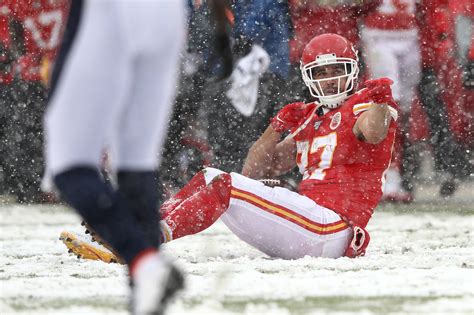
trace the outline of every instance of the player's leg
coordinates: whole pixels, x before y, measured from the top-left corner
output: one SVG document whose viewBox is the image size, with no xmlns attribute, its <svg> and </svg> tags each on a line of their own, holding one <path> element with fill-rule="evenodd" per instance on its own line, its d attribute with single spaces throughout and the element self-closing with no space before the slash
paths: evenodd
<svg viewBox="0 0 474 315">
<path fill-rule="evenodd" d="M 164 217 L 186 199 L 199 191 L 207 185 L 204 174 L 205 171 L 200 171 L 194 175 L 189 182 L 184 185 L 175 195 L 164 202 L 161 206 L 159 210 L 161 217 Z"/>
<path fill-rule="evenodd" d="M 385 37 L 379 33 L 369 30 L 363 30 L 361 34 L 364 48 L 364 55 L 370 77 L 371 78 L 387 77 L 391 78 L 394 82 L 392 86 L 392 91 L 396 100 L 399 95 L 398 82 L 398 62 L 396 56 L 396 50 L 394 49 L 393 42 L 390 38 Z"/>
<path fill-rule="evenodd" d="M 159 245 L 160 240 L 158 204 L 162 197 L 158 192 L 157 167 L 160 161 L 162 145 L 164 141 L 175 90 L 179 65 L 179 55 L 184 38 L 185 27 L 184 18 L 184 5 L 181 1 L 171 0 L 162 0 L 158 1 L 129 1 L 117 3 L 121 16 L 121 28 L 124 37 L 123 48 L 134 56 L 133 81 L 127 101 L 128 105 L 120 114 L 120 125 L 117 132 L 115 167 L 118 171 L 118 190 L 126 197 L 129 209 L 146 235 L 149 241 L 155 246 Z M 177 269 L 159 252 L 136 260 L 136 264 L 131 268 L 132 282 L 133 312 L 137 314 L 161 314 L 166 303 L 183 285 L 183 278 Z"/>
<path fill-rule="evenodd" d="M 163 219 L 160 223 L 161 225 L 162 239 L 167 242 L 174 239 L 187 235 L 198 233 L 213 224 L 227 208 L 229 203 L 231 187 L 230 182 L 230 175 L 216 169 L 208 168 L 197 173 L 175 196 L 164 203 L 159 211 Z M 76 235 L 75 233 L 66 231 L 62 233 L 60 238 L 70 251 L 82 258 L 97 260 L 101 260 L 105 262 L 120 261 L 115 252 L 105 241 L 101 239 L 89 225 L 85 222 L 86 233 L 90 233 L 93 239 L 99 243 L 94 243 L 89 239 Z M 161 230 L 156 223 L 153 229 L 157 232 Z M 131 191 L 130 187 L 123 190 Z M 101 247 L 99 244 L 104 244 L 105 248 Z"/>
<path fill-rule="evenodd" d="M 370 76 L 374 78 L 383 77 L 387 77 L 393 80 L 392 91 L 393 97 L 398 104 L 403 93 L 401 86 L 400 58 L 398 54 L 400 43 L 400 38 L 395 38 L 389 34 L 382 34 L 377 30 L 365 30 L 361 33 L 364 45 L 364 51 L 366 54 L 366 61 Z M 412 196 L 404 190 L 402 186 L 401 168 L 403 137 L 403 131 L 399 131 L 396 137 L 394 154 L 389 168 L 386 173 L 386 183 L 384 187 L 383 200 L 401 202 L 406 202 L 411 201 Z M 401 126 L 403 129 L 403 122 Z"/>
<path fill-rule="evenodd" d="M 164 203 L 160 209 L 162 219 L 160 223 L 163 237 L 163 241 L 168 242 L 174 239 L 200 232 L 212 225 L 222 214 L 227 209 L 230 199 L 231 183 L 231 179 L 229 174 L 214 168 L 206 168 L 199 172 L 174 196 Z"/>
<path fill-rule="evenodd" d="M 121 113 L 121 124 L 117 131 L 117 138 L 115 167 L 118 171 L 118 188 L 128 199 L 129 207 L 154 245 L 158 246 L 160 242 L 159 219 L 159 207 L 162 201 L 161 185 L 158 179 L 157 168 L 160 162 L 162 145 L 165 139 L 176 86 L 179 68 L 179 56 L 185 35 L 184 16 L 180 2 L 165 1 L 158 6 L 159 15 L 152 9 L 132 3 L 121 6 L 123 21 L 123 28 L 125 40 L 123 49 L 129 50 L 134 56 L 133 83 L 127 103 L 131 104 Z M 164 30 L 173 30 L 168 33 Z"/>
<path fill-rule="evenodd" d="M 222 173 L 210 181 L 210 183 L 184 200 L 165 214 L 160 222 L 163 234 L 163 240 L 166 242 L 183 237 L 184 236 L 198 233 L 210 227 L 229 207 L 231 188 L 231 176 L 226 173 Z"/>
<path fill-rule="evenodd" d="M 401 171 L 403 187 L 408 192 L 412 193 L 414 186 L 414 178 L 420 166 L 419 149 L 410 138 L 410 116 L 412 104 L 414 101 L 418 86 L 420 82 L 421 74 L 421 57 L 419 43 L 417 36 L 413 36 L 407 38 L 400 43 L 400 48 L 399 52 L 400 60 L 401 80 L 400 85 L 401 89 L 400 106 L 402 113 L 401 117 L 402 131 L 404 131 L 402 138 L 402 146 Z"/>
<path fill-rule="evenodd" d="M 337 214 L 332 211 L 319 206 L 313 201 L 308 198 L 283 188 L 271 188 L 258 181 L 248 178 L 236 173 L 228 174 L 212 168 L 206 168 L 203 174 L 208 185 L 190 196 L 170 211 L 163 217 L 162 224 L 165 228 L 167 240 L 176 239 L 183 236 L 198 233 L 211 225 L 220 217 L 227 226 L 240 238 L 268 255 L 285 258 L 298 258 L 307 255 L 327 257 L 339 257 L 343 255 L 352 235 L 352 231 L 341 219 Z"/>
<path fill-rule="evenodd" d="M 336 258 L 343 256 L 352 237 L 352 229 L 333 211 L 320 206 L 308 198 L 285 188 L 277 187 L 271 188 L 258 181 L 247 178 L 239 174 L 232 173 L 232 190 L 229 208 L 221 217 L 222 221 L 242 240 L 270 256 L 288 259 L 296 259 L 306 256 Z"/>
<path fill-rule="evenodd" d="M 456 189 L 457 185 L 456 181 L 465 178 L 467 174 L 472 174 L 472 165 L 469 161 L 468 156 L 458 141 L 454 138 L 450 123 L 447 105 L 443 97 L 443 92 L 440 87 L 440 74 L 436 72 L 434 68 L 426 67 L 422 71 L 422 77 L 419 87 L 420 99 L 422 107 L 427 115 L 430 131 L 430 144 L 432 145 L 435 170 L 443 172 L 447 172 L 448 178 L 441 184 L 440 191 L 440 195 L 444 197 L 452 195 Z"/>
<path fill-rule="evenodd" d="M 400 84 L 400 88 L 402 92 L 400 95 L 400 106 L 403 107 L 403 111 L 409 112 L 417 91 L 416 88 L 417 88 L 421 78 L 421 55 L 418 38 L 417 36 L 415 37 L 409 37 L 400 42 L 399 53 L 399 59 L 400 75 L 401 79 Z"/>
<path fill-rule="evenodd" d="M 123 196 L 115 191 L 103 181 L 98 170 L 101 160 L 101 154 L 116 121 L 121 104 L 121 100 L 125 98 L 128 74 L 127 69 L 130 62 L 117 46 L 120 39 L 116 29 L 115 16 L 105 2 L 83 1 L 74 1 L 71 9 L 72 19 L 76 24 L 67 26 L 76 32 L 70 48 L 63 46 L 62 51 L 69 52 L 63 58 L 62 72 L 54 77 L 61 78 L 56 83 L 45 118 L 45 126 L 47 171 L 51 173 L 63 199 L 76 209 L 101 237 L 113 246 L 130 265 L 137 254 L 152 246 L 146 240 L 134 217 L 126 208 Z"/>
</svg>

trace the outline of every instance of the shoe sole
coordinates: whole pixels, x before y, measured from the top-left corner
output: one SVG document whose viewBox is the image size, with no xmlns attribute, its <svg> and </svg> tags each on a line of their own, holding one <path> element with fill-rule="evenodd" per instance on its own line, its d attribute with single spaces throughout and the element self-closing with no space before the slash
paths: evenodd
<svg viewBox="0 0 474 315">
<path fill-rule="evenodd" d="M 108 263 L 118 263 L 119 261 L 115 255 L 110 252 L 99 248 L 89 244 L 81 240 L 73 233 L 67 231 L 63 231 L 60 235 L 59 239 L 63 242 L 68 249 L 68 252 L 76 255 L 78 259 L 95 260 L 102 261 Z"/>
</svg>

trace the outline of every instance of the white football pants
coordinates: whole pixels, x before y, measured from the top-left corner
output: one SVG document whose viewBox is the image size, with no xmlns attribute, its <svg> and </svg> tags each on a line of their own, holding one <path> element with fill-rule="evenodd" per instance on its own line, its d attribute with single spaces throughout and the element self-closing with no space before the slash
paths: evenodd
<svg viewBox="0 0 474 315">
<path fill-rule="evenodd" d="M 307 197 L 281 187 L 269 187 L 258 181 L 246 177 L 237 173 L 230 173 L 232 181 L 232 188 L 229 209 L 221 216 L 222 220 L 231 231 L 242 240 L 269 256 L 287 259 L 296 259 L 306 256 L 336 258 L 343 256 L 353 236 L 353 230 L 341 218 L 338 214 L 331 210 L 320 206 Z M 223 171 L 207 167 L 204 172 L 207 184 Z"/>
<path fill-rule="evenodd" d="M 185 6 L 182 0 L 105 0 L 101 1 L 84 1 L 78 32 L 65 62 L 45 117 L 45 151 L 48 173 L 53 176 L 74 166 L 100 166 L 102 152 L 106 147 L 112 154 L 113 168 L 138 171 L 155 169 L 159 162 L 159 152 L 165 138 L 176 86 L 179 67 L 179 56 L 185 37 Z"/>
<path fill-rule="evenodd" d="M 371 78 L 387 77 L 393 80 L 392 91 L 394 99 L 399 103 L 401 109 L 405 114 L 410 111 L 414 96 L 416 95 L 416 89 L 421 77 L 421 66 L 420 45 L 417 30 L 412 30 L 402 31 L 376 30 L 364 28 L 361 33 L 362 42 L 369 74 Z"/>
</svg>

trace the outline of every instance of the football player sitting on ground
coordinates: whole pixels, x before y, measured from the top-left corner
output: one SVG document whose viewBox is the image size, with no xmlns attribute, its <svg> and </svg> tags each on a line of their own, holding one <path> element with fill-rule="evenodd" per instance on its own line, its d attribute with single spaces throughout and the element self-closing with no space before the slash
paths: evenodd
<svg viewBox="0 0 474 315">
<path fill-rule="evenodd" d="M 302 55 L 301 68 L 303 79 L 315 100 L 310 103 L 293 103 L 282 108 L 259 139 L 251 147 L 241 174 L 224 172 L 209 167 L 196 174 L 173 198 L 163 204 L 160 210 L 162 219 L 160 223 L 165 242 L 202 231 L 221 218 L 225 225 L 241 239 L 269 256 L 287 259 L 295 259 L 305 256 L 336 258 L 344 256 L 355 257 L 364 254 L 370 238 L 365 228 L 382 195 L 384 176 L 390 162 L 396 128 L 397 106 L 393 100 L 390 87 L 392 80 L 385 78 L 367 81 L 362 89 L 356 92 L 359 67 L 357 53 L 350 42 L 343 37 L 333 34 L 315 36 L 306 46 Z M 296 192 L 280 187 L 268 187 L 261 179 L 272 179 L 290 170 L 297 165 L 303 177 Z M 77 242 L 73 245 L 70 238 L 66 245 L 78 255 L 89 249 L 88 244 Z"/>
</svg>

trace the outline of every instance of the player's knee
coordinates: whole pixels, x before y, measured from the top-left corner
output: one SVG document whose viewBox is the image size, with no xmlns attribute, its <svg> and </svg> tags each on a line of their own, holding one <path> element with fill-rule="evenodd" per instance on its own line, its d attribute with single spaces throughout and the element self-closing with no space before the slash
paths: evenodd
<svg viewBox="0 0 474 315">
<path fill-rule="evenodd" d="M 227 174 L 225 172 L 215 168 L 209 167 L 207 167 L 203 169 L 202 172 L 204 176 L 206 184 L 208 184 L 216 177 L 221 174 Z"/>
<path fill-rule="evenodd" d="M 230 200 L 232 185 L 232 179 L 230 175 L 224 172 L 222 172 L 222 173 L 218 175 L 213 179 L 209 185 L 211 190 L 215 190 L 216 196 L 220 201 L 222 205 L 226 208 L 228 207 Z"/>
</svg>

